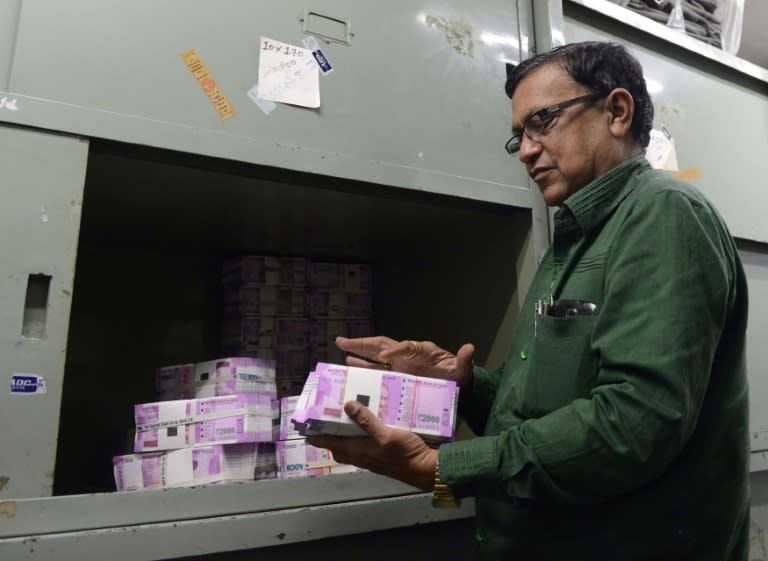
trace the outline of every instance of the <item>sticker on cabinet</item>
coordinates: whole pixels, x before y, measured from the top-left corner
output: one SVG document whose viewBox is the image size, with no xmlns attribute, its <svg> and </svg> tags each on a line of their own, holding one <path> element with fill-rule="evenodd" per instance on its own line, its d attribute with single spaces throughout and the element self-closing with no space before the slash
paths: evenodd
<svg viewBox="0 0 768 561">
<path fill-rule="evenodd" d="M 47 391 L 44 377 L 36 374 L 22 373 L 16 373 L 12 375 L 10 388 L 11 394 L 18 395 L 33 395 L 46 394 Z"/>
<path fill-rule="evenodd" d="M 248 97 L 267 115 L 271 114 L 271 113 L 276 107 L 275 102 L 261 98 L 258 93 L 258 84 L 255 84 L 247 93 Z"/>
<path fill-rule="evenodd" d="M 187 67 L 199 84 L 216 110 L 221 120 L 226 120 L 235 115 L 235 110 L 219 87 L 217 83 L 194 49 L 181 53 L 181 57 Z"/>
<path fill-rule="evenodd" d="M 305 47 L 310 50 L 313 57 L 317 63 L 321 73 L 327 75 L 333 71 L 333 67 L 320 47 L 315 37 L 310 35 L 304 38 L 302 42 Z"/>
</svg>

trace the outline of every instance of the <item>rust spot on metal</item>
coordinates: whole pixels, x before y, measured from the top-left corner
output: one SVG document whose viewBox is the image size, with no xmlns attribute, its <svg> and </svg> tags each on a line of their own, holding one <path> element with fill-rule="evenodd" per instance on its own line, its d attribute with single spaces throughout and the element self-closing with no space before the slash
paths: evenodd
<svg viewBox="0 0 768 561">
<path fill-rule="evenodd" d="M 10 478 L 6 476 L 0 476 L 0 491 L 2 491 L 10 480 Z"/>
<path fill-rule="evenodd" d="M 286 534 L 282 532 L 276 535 L 276 536 L 278 539 L 282 541 L 286 536 Z"/>
<path fill-rule="evenodd" d="M 474 44 L 471 26 L 465 22 L 451 20 L 447 18 L 436 16 L 426 15 L 424 20 L 427 25 L 442 33 L 446 41 L 455 51 L 461 55 L 473 58 L 474 54 Z"/>
<path fill-rule="evenodd" d="M 17 502 L 15 501 L 2 501 L 0 504 L 0 517 L 12 518 L 16 516 Z"/>
</svg>

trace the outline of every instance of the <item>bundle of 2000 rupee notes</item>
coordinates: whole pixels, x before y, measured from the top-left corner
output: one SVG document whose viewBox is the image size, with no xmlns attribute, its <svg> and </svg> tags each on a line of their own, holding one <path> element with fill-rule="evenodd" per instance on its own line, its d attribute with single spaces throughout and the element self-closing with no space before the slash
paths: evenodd
<svg viewBox="0 0 768 561">
<path fill-rule="evenodd" d="M 306 436 L 323 434 L 341 436 L 360 436 L 365 433 L 346 414 L 343 409 L 344 403 L 351 400 L 357 401 L 369 408 L 387 426 L 410 431 L 422 437 L 425 441 L 436 443 L 452 440 L 455 432 L 458 400 L 458 387 L 454 381 L 416 376 L 392 371 L 384 371 L 323 363 L 318 363 L 315 369 L 308 377 L 291 420 L 299 434 Z"/>
</svg>

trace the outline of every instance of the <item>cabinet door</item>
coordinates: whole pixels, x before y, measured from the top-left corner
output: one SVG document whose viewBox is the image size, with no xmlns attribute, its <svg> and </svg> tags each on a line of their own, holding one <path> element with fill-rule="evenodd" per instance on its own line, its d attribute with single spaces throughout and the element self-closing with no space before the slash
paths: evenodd
<svg viewBox="0 0 768 561">
<path fill-rule="evenodd" d="M 52 487 L 67 336 L 88 144 L 80 139 L 0 125 L 0 168 L 3 172 L 1 187 L 4 202 L 0 206 L 0 355 L 2 359 L 2 374 L 0 378 L 0 425 L 3 429 L 0 439 L 0 499 L 50 496 Z"/>
<path fill-rule="evenodd" d="M 521 165 L 503 150 L 510 131 L 511 109 L 503 90 L 507 63 L 516 63 L 528 54 L 528 39 L 521 37 L 517 1 L 489 0 L 479 3 L 450 0 L 439 2 L 396 0 L 380 3 L 345 0 L 286 0 L 279 2 L 229 1 L 225 4 L 202 1 L 140 3 L 117 0 L 52 2 L 45 0 L 24 0 L 10 86 L 23 108 L 6 118 L 28 124 L 267 165 L 527 207 L 533 206 L 527 177 Z M 257 82 L 264 37 L 298 46 L 310 32 L 331 38 L 319 42 L 334 70 L 319 80 L 321 106 L 315 110 L 281 103 L 267 116 L 246 94 Z M 223 121 L 180 56 L 193 48 L 236 113 Z"/>
</svg>

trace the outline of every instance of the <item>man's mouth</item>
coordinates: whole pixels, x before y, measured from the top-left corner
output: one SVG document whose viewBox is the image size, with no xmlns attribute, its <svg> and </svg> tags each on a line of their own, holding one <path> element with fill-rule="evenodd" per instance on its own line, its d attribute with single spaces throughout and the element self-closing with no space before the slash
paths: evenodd
<svg viewBox="0 0 768 561">
<path fill-rule="evenodd" d="M 546 174 L 553 170 L 551 168 L 538 168 L 531 171 L 530 175 L 533 181 L 539 183 L 546 175 Z"/>
</svg>

